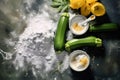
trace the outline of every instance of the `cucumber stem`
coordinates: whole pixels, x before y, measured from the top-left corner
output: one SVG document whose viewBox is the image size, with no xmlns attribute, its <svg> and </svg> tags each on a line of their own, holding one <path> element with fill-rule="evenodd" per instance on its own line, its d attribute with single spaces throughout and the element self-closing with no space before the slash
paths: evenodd
<svg viewBox="0 0 120 80">
<path fill-rule="evenodd" d="M 100 38 L 96 38 L 95 41 L 96 47 L 98 47 L 102 46 L 102 40 Z"/>
<path fill-rule="evenodd" d="M 63 16 L 69 17 L 69 13 L 65 12 L 60 15 Z"/>
</svg>

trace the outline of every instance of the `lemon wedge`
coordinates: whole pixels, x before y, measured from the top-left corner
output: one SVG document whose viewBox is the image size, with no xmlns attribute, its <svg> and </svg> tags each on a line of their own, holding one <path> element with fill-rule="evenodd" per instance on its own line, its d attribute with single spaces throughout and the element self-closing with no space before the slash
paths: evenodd
<svg viewBox="0 0 120 80">
<path fill-rule="evenodd" d="M 82 6 L 80 12 L 81 10 L 81 15 L 86 16 L 88 16 L 89 15 L 91 11 L 90 10 L 90 5 L 88 4 L 86 4 Z"/>
<path fill-rule="evenodd" d="M 104 15 L 106 11 L 105 12 L 105 8 L 103 4 L 99 2 L 96 2 L 91 6 L 91 10 L 92 14 L 96 15 L 97 16 L 103 16 Z"/>
<path fill-rule="evenodd" d="M 70 0 L 70 7 L 73 9 L 78 9 L 82 7 L 85 3 L 85 0 Z"/>
</svg>

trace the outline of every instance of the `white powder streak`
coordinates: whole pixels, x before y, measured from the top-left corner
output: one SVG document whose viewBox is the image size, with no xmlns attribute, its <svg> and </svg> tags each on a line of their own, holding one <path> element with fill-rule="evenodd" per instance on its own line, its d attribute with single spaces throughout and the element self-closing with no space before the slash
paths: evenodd
<svg viewBox="0 0 120 80">
<path fill-rule="evenodd" d="M 37 76 L 38 74 L 38 73 L 44 76 L 41 77 L 47 77 L 44 75 L 43 74 L 52 70 L 55 70 L 57 67 L 58 61 L 56 57 L 56 52 L 55 54 L 53 43 L 54 33 L 56 26 L 56 22 L 53 22 L 53 20 L 49 19 L 49 15 L 48 12 L 43 11 L 41 14 L 37 14 L 34 16 L 30 16 L 30 18 L 28 20 L 28 25 L 24 32 L 23 33 L 20 37 L 18 42 L 15 48 L 16 50 L 16 56 L 13 62 L 14 66 L 15 64 L 16 70 L 19 70 L 20 69 L 24 71 L 28 66 L 32 66 L 31 67 L 33 71 L 34 76 Z"/>
<path fill-rule="evenodd" d="M 22 73 L 26 72 L 26 74 L 30 74 L 27 71 L 31 70 L 33 75 L 35 76 L 37 80 L 51 80 L 55 79 L 58 80 L 58 78 L 57 79 L 56 74 L 58 77 L 61 76 L 60 72 L 55 72 L 58 71 L 59 68 L 59 66 L 62 73 L 63 72 L 68 68 L 68 54 L 65 52 L 63 52 L 61 56 L 56 55 L 53 44 L 54 33 L 56 29 L 57 25 L 57 22 L 56 17 L 58 17 L 58 14 L 53 15 L 55 14 L 54 13 L 50 8 L 45 2 L 44 5 L 39 5 L 42 7 L 40 11 L 40 13 L 30 12 L 30 15 L 27 16 L 27 21 L 26 21 L 27 26 L 23 33 L 19 36 L 16 37 L 19 37 L 18 43 L 16 40 L 15 44 L 8 41 L 5 41 L 10 43 L 7 43 L 16 47 L 14 47 L 15 51 L 11 51 L 13 52 L 13 54 L 6 53 L 5 52 L 5 56 L 3 55 L 1 56 L 5 57 L 8 54 L 8 57 L 6 58 L 11 58 L 9 59 L 15 69 L 15 73 L 17 70 L 17 72 L 20 78 Z M 32 1 L 28 0 L 25 0 L 31 3 L 26 7 L 30 8 L 33 2 L 34 4 L 33 0 Z M 61 67 L 60 67 L 60 62 L 63 61 L 63 63 Z M 1 52 L 0 54 L 2 54 Z M 12 73 L 12 70 L 11 71 Z M 13 71 L 14 73 L 14 70 Z M 52 77 L 54 78 L 51 78 Z"/>
</svg>

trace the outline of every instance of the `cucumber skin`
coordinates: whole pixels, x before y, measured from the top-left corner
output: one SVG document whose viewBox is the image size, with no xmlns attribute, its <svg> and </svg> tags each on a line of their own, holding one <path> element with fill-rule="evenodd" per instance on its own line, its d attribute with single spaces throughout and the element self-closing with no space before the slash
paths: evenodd
<svg viewBox="0 0 120 80">
<path fill-rule="evenodd" d="M 106 23 L 104 24 L 95 26 L 91 25 L 90 26 L 89 31 L 92 32 L 96 32 L 109 31 L 117 30 L 118 29 L 118 25 L 114 23 Z"/>
<path fill-rule="evenodd" d="M 68 26 L 69 21 L 69 17 L 68 13 L 65 13 L 65 15 L 61 15 L 58 23 L 57 28 L 55 35 L 54 42 L 54 47 L 56 51 L 60 51 L 64 50 L 65 44 L 65 36 L 66 38 L 65 34 Z"/>
<path fill-rule="evenodd" d="M 65 44 L 65 48 L 67 51 L 71 51 L 73 49 L 84 46 L 93 46 L 98 47 L 102 46 L 102 40 L 99 38 L 97 38 L 93 36 L 88 36 L 90 37 L 87 37 L 79 39 L 74 39 L 69 41 Z"/>
</svg>

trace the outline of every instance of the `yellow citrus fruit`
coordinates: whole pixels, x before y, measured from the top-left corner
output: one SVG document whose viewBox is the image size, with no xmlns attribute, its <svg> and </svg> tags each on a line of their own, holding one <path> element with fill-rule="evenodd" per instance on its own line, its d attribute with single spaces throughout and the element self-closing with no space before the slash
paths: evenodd
<svg viewBox="0 0 120 80">
<path fill-rule="evenodd" d="M 101 16 L 105 14 L 105 8 L 103 4 L 99 2 L 95 2 L 91 7 L 91 11 L 94 15 L 99 16 Z"/>
<path fill-rule="evenodd" d="M 70 7 L 73 9 L 78 9 L 84 5 L 85 4 L 85 0 L 70 0 Z"/>
<path fill-rule="evenodd" d="M 86 0 L 86 3 L 90 4 L 93 3 L 94 3 L 98 0 Z"/>
<path fill-rule="evenodd" d="M 90 13 L 90 5 L 88 4 L 86 4 L 82 6 L 81 9 L 81 15 L 86 16 L 88 16 Z"/>
</svg>

